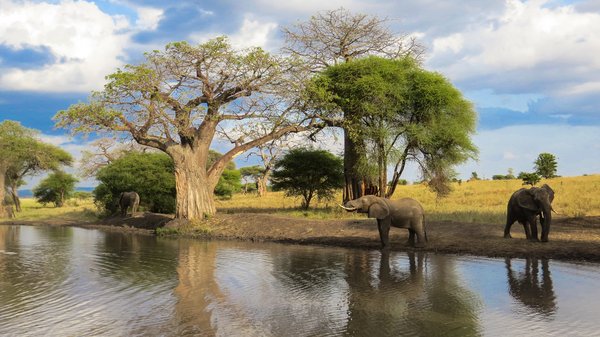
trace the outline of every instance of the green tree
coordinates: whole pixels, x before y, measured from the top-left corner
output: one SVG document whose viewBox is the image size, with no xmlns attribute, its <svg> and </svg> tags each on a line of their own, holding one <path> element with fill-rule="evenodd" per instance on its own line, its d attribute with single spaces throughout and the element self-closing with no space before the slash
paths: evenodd
<svg viewBox="0 0 600 337">
<path fill-rule="evenodd" d="M 321 123 L 312 116 L 306 116 L 303 109 L 298 109 L 298 93 L 307 75 L 290 60 L 273 56 L 258 47 L 240 51 L 233 48 L 223 36 L 195 46 L 184 42 L 169 43 L 163 52 L 156 50 L 145 55 L 145 61 L 135 65 L 128 65 L 107 77 L 108 82 L 102 91 L 92 93 L 89 103 L 80 103 L 58 112 L 55 117 L 58 127 L 65 127 L 76 133 L 103 132 L 127 133 L 141 145 L 155 148 L 168 154 L 173 159 L 177 193 L 176 218 L 197 219 L 216 212 L 213 192 L 228 163 L 239 154 L 291 132 L 303 132 Z M 208 160 L 210 147 L 217 133 L 221 138 L 230 140 L 233 147 L 210 166 Z M 246 132 L 253 129 L 252 124 L 265 125 L 265 133 L 258 134 Z"/>
<path fill-rule="evenodd" d="M 531 185 L 533 186 L 537 184 L 541 179 L 541 177 L 535 172 L 530 173 L 522 172 L 521 172 L 518 177 L 518 178 L 523 180 L 523 185 Z"/>
<path fill-rule="evenodd" d="M 276 163 L 271 177 L 273 188 L 279 190 L 285 190 L 288 196 L 303 196 L 302 209 L 308 209 L 313 198 L 326 199 L 333 197 L 335 190 L 342 187 L 344 183 L 343 168 L 343 161 L 338 157 L 324 150 L 298 149 L 292 149 Z"/>
<path fill-rule="evenodd" d="M 223 199 L 230 199 L 233 194 L 240 191 L 242 186 L 241 181 L 241 175 L 240 171 L 235 169 L 231 170 L 224 170 L 214 191 L 215 195 Z"/>
<path fill-rule="evenodd" d="M 96 179 L 100 182 L 93 192 L 96 204 L 110 214 L 118 212 L 118 198 L 121 192 L 134 191 L 140 195 L 140 204 L 146 209 L 152 212 L 163 213 L 173 213 L 175 209 L 175 203 L 176 195 L 174 170 L 173 163 L 170 157 L 163 153 L 152 153 L 130 152 L 97 170 Z"/>
<path fill-rule="evenodd" d="M 63 164 L 70 164 L 72 160 L 69 154 L 55 146 L 44 143 L 37 138 L 38 131 L 24 127 L 18 122 L 9 120 L 5 120 L 0 125 L 0 200 L 5 200 L 5 192 L 8 190 L 17 211 L 20 211 L 20 202 L 17 191 L 19 186 L 24 183 L 23 178 L 28 175 L 39 173 L 46 170 L 58 169 Z M 4 207 L 0 207 L 0 218 L 5 216 L 5 212 Z"/>
<path fill-rule="evenodd" d="M 72 156 L 67 152 L 55 145 L 44 143 L 36 138 L 34 138 L 28 141 L 28 147 L 19 158 L 12 162 L 7 171 L 6 178 L 7 187 L 17 211 L 21 212 L 20 200 L 18 193 L 18 188 L 24 184 L 24 178 L 29 175 L 33 175 L 38 174 L 44 171 L 54 170 L 58 170 L 64 165 L 70 166 L 73 160 Z"/>
<path fill-rule="evenodd" d="M 259 178 L 263 176 L 264 169 L 257 165 L 252 166 L 244 167 L 240 168 L 241 176 L 244 182 L 244 193 L 247 193 L 249 189 L 249 185 L 255 186 L 253 189 L 251 186 L 250 190 L 257 190 L 258 182 Z M 254 183 L 250 183 L 250 180 L 254 181 Z"/>
<path fill-rule="evenodd" d="M 317 71 L 372 55 L 384 56 L 392 59 L 408 57 L 420 60 L 424 52 L 424 47 L 413 38 L 392 31 L 388 26 L 388 19 L 359 13 L 355 14 L 343 8 L 335 10 L 320 12 L 313 16 L 307 21 L 298 23 L 283 30 L 286 41 L 284 51 L 305 61 L 312 71 Z M 341 127 L 344 132 L 344 164 L 345 186 L 343 193 L 344 201 L 360 197 L 365 193 L 365 186 L 372 186 L 372 182 L 365 170 L 358 170 L 366 161 L 363 157 L 365 153 L 363 144 L 354 142 L 355 137 L 351 137 L 352 131 L 348 130 L 348 120 L 352 119 L 355 112 L 345 109 L 342 113 L 328 116 L 324 119 L 329 126 Z"/>
<path fill-rule="evenodd" d="M 447 193 L 449 183 L 454 174 L 452 167 L 476 156 L 477 151 L 470 138 L 475 130 L 476 114 L 472 106 L 450 82 L 439 74 L 421 69 L 413 59 L 391 60 L 373 56 L 351 62 L 329 67 L 316 79 L 311 93 L 318 103 L 335 114 L 337 110 L 352 113 L 346 115 L 344 126 L 349 136 L 358 149 L 361 158 L 355 170 L 363 176 L 373 175 L 378 181 L 379 196 L 389 197 L 393 194 L 408 161 L 418 162 L 423 176 L 430 181 L 430 186 L 440 194 Z M 394 167 L 391 185 L 387 188 L 387 170 L 390 163 Z"/>
<path fill-rule="evenodd" d="M 547 178 L 545 179 L 556 177 L 557 169 L 557 162 L 556 158 L 553 154 L 547 153 L 540 153 L 534 163 L 534 169 L 537 174 L 542 177 Z"/>
<path fill-rule="evenodd" d="M 49 175 L 36 186 L 33 190 L 33 194 L 37 201 L 43 204 L 52 203 L 57 207 L 62 207 L 66 199 L 70 198 L 74 191 L 75 185 L 78 181 L 73 175 L 57 170 Z"/>
</svg>

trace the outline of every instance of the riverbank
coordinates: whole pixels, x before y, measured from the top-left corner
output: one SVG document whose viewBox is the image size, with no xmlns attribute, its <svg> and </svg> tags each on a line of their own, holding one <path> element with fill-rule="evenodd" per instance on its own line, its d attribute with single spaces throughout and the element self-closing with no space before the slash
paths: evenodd
<svg viewBox="0 0 600 337">
<path fill-rule="evenodd" d="M 352 219 L 307 219 L 281 216 L 273 214 L 257 213 L 218 214 L 207 220 L 193 224 L 174 224 L 171 216 L 151 213 L 144 213 L 128 218 L 114 217 L 98 221 L 84 222 L 54 220 L 6 221 L 1 224 L 72 226 L 114 231 L 131 232 L 152 235 L 157 232 L 163 235 L 171 235 L 217 239 L 278 242 L 284 243 L 326 245 L 366 249 L 380 249 L 376 220 L 364 218 Z M 525 240 L 522 225 L 514 223 L 512 230 L 513 239 L 503 239 L 503 225 L 479 223 L 466 223 L 451 221 L 427 221 L 427 230 L 429 241 L 426 247 L 418 250 L 440 253 L 464 254 L 493 257 L 532 257 L 600 262 L 600 217 L 562 218 L 558 217 L 553 220 L 549 243 L 536 243 Z M 408 233 L 405 229 L 392 228 L 390 234 L 391 250 L 397 251 L 416 250 L 406 245 Z"/>
</svg>

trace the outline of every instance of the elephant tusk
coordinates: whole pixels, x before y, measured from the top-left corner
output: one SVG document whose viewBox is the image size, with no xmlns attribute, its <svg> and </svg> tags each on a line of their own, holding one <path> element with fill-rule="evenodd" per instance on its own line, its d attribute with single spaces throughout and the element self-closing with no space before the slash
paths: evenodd
<svg viewBox="0 0 600 337">
<path fill-rule="evenodd" d="M 347 211 L 355 211 L 358 209 L 356 208 L 352 208 L 346 207 L 340 204 L 339 206 Z"/>
</svg>

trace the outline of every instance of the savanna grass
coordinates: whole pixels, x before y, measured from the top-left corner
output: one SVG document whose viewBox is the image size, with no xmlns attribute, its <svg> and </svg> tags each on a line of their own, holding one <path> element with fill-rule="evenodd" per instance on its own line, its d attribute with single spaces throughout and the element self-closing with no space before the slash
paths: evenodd
<svg viewBox="0 0 600 337">
<path fill-rule="evenodd" d="M 507 202 L 513 192 L 523 187 L 522 180 L 479 180 L 452 184 L 452 191 L 446 198 L 439 198 L 423 184 L 399 186 L 392 198 L 411 197 L 421 202 L 425 208 L 428 219 L 438 221 L 443 220 L 482 223 L 501 223 L 505 222 Z M 254 194 L 235 194 L 232 199 L 216 201 L 219 212 L 230 213 L 257 212 L 276 213 L 292 216 L 318 218 L 347 218 L 358 217 L 353 213 L 347 213 L 335 205 L 341 200 L 341 193 L 337 194 L 333 200 L 325 201 L 314 200 L 309 211 L 300 210 L 301 198 L 286 197 L 282 192 L 271 192 L 261 199 Z M 560 177 L 541 181 L 538 186 L 546 183 L 552 187 L 556 194 L 553 206 L 559 216 L 571 217 L 594 216 L 600 216 L 600 175 L 590 175 L 574 177 Z"/>
</svg>

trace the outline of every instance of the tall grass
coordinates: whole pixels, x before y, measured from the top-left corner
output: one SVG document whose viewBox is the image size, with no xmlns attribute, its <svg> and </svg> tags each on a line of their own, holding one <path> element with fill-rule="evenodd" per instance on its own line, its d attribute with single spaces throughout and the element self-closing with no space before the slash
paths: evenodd
<svg viewBox="0 0 600 337">
<path fill-rule="evenodd" d="M 423 184 L 402 186 L 398 187 L 392 199 L 404 197 L 410 197 L 422 202 L 429 219 L 471 222 L 504 223 L 505 219 L 507 202 L 513 192 L 523 187 L 521 180 L 479 180 L 452 184 L 452 192 L 446 198 L 439 198 Z M 342 199 L 340 193 L 331 201 L 316 201 L 309 211 L 299 210 L 301 199 L 287 197 L 281 192 L 269 192 L 265 197 L 259 198 L 252 194 L 236 194 L 231 200 L 217 201 L 217 207 L 219 211 L 232 213 L 249 212 L 260 212 L 279 213 L 295 216 L 304 216 L 320 218 L 326 218 L 357 217 L 351 213 L 347 213 L 335 205 Z M 537 185 L 548 184 L 555 192 L 555 199 L 552 206 L 560 216 L 574 217 L 589 216 L 600 216 L 600 175 L 589 175 L 591 176 L 563 177 L 543 180 Z"/>
</svg>

